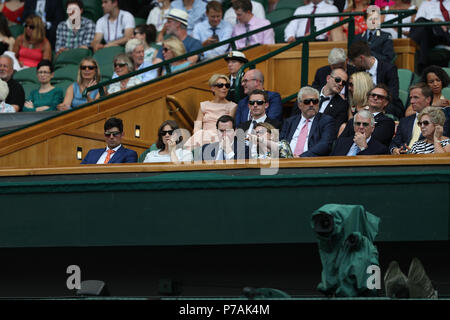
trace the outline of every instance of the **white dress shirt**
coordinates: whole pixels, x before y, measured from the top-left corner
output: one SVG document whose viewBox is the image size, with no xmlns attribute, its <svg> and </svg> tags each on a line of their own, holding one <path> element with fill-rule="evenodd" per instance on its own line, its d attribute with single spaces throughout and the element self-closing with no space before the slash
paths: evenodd
<svg viewBox="0 0 450 320">
<path fill-rule="evenodd" d="M 285 35 L 284 38 L 286 42 L 291 36 L 295 38 L 304 36 L 305 31 L 308 19 L 297 19 L 289 22 L 284 31 Z M 339 21 L 339 17 L 323 17 L 314 19 L 314 24 L 316 28 L 316 31 L 323 29 Z M 338 13 L 338 10 L 336 6 L 328 4 L 324 0 L 317 4 L 317 8 L 314 14 L 325 13 Z M 298 7 L 294 13 L 294 15 L 309 15 L 313 12 L 314 5 L 312 2 L 307 5 L 302 6 Z M 317 37 L 317 39 L 326 39 L 328 34 L 324 33 Z"/>
<path fill-rule="evenodd" d="M 106 152 L 110 149 L 107 146 L 105 150 L 97 162 L 97 164 L 104 164 L 104 162 L 108 153 Z M 121 146 L 121 143 L 120 145 L 112 149 L 112 150 L 116 151 L 115 152 L 111 154 L 109 162 L 113 158 L 117 151 Z"/>
<path fill-rule="evenodd" d="M 304 125 L 305 125 L 306 120 L 307 119 L 302 116 L 301 120 L 295 131 L 290 143 L 291 150 L 295 150 L 299 134 Z M 309 151 L 308 150 L 308 146 L 309 134 L 315 117 L 313 117 L 308 120 L 310 120 L 308 124 L 308 133 L 307 138 L 306 138 L 303 152 Z"/>
<path fill-rule="evenodd" d="M 416 20 L 422 17 L 423 18 L 430 20 L 435 19 L 435 18 L 441 20 L 441 21 L 445 21 L 445 20 L 440 9 L 440 4 L 439 0 L 431 0 L 429 1 L 423 1 L 418 10 L 415 19 Z M 443 0 L 443 4 L 446 9 L 446 10 L 450 12 L 450 0 Z"/>
<path fill-rule="evenodd" d="M 335 95 L 328 96 L 323 93 L 323 87 L 320 93 L 320 97 L 328 97 L 329 98 L 328 100 L 324 100 L 321 106 L 319 111 L 320 113 L 324 113 L 324 112 L 331 100 L 334 96 Z M 319 97 L 319 102 L 320 100 L 320 98 Z"/>
<path fill-rule="evenodd" d="M 260 3 L 255 1 L 251 1 L 252 7 L 252 13 L 257 17 L 263 19 L 265 19 L 265 11 L 263 5 Z M 224 20 L 228 22 L 234 26 L 237 22 L 237 19 L 235 11 L 231 6 L 225 13 L 223 19 Z"/>
<path fill-rule="evenodd" d="M 372 79 L 372 80 L 375 86 L 377 85 L 377 71 L 378 61 L 375 57 L 375 62 L 372 67 L 368 70 L 366 71 L 371 75 Z"/>
</svg>

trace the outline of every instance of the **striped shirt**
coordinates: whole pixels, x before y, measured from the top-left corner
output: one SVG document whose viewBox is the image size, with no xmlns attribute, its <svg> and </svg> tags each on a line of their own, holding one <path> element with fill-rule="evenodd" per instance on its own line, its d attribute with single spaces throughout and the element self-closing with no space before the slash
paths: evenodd
<svg viewBox="0 0 450 320">
<path fill-rule="evenodd" d="M 431 143 L 427 143 L 426 140 L 421 140 L 414 143 L 409 153 L 412 154 L 429 154 L 434 153 L 434 144 Z M 446 139 L 441 141 L 441 146 L 444 147 L 450 143 L 450 139 Z"/>
</svg>

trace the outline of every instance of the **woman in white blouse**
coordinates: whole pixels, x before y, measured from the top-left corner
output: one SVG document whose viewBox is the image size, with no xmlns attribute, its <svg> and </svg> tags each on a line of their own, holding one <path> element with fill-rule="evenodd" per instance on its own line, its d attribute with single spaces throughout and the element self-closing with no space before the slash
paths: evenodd
<svg viewBox="0 0 450 320">
<path fill-rule="evenodd" d="M 172 120 L 165 120 L 162 124 L 158 130 L 158 140 L 156 144 L 158 149 L 152 151 L 147 154 L 143 162 L 145 163 L 168 162 L 178 162 L 182 161 L 184 162 L 193 160 L 193 156 L 191 151 L 183 149 L 181 144 L 183 137 L 180 132 L 179 128 L 176 122 Z"/>
</svg>

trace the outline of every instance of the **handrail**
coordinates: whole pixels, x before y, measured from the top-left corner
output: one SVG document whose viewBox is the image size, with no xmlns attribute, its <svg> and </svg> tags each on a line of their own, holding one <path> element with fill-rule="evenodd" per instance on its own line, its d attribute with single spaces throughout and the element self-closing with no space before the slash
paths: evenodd
<svg viewBox="0 0 450 320">
<path fill-rule="evenodd" d="M 357 16 L 364 15 L 364 12 L 346 12 L 342 13 L 323 13 L 311 15 L 297 15 L 283 19 L 260 28 L 238 36 L 230 38 L 220 42 L 216 43 L 171 59 L 163 61 L 159 63 L 140 70 L 134 71 L 125 75 L 114 78 L 107 81 L 101 82 L 93 86 L 86 88 L 83 92 L 83 96 L 85 96 L 91 91 L 99 89 L 101 96 L 105 95 L 103 88 L 113 83 L 159 68 L 164 68 L 174 62 L 179 60 L 186 59 L 191 56 L 199 55 L 205 52 L 228 44 L 233 50 L 236 50 L 236 41 L 278 26 L 297 19 L 312 18 L 311 23 L 311 30 L 315 32 L 315 18 L 328 17 L 351 17 L 354 23 L 353 16 Z M 412 15 L 418 11 L 414 9 L 409 10 L 394 10 L 382 11 L 382 14 L 389 13 L 403 13 Z M 349 33 L 351 39 L 354 32 L 354 24 L 349 25 Z M 150 83 L 154 79 L 145 83 Z M 342 24 L 334 25 L 336 27 Z M 170 69 L 168 74 L 171 74 Z M 188 68 L 184 70 L 185 72 Z"/>
<path fill-rule="evenodd" d="M 194 128 L 194 121 L 188 112 L 183 108 L 181 104 L 175 96 L 171 95 L 167 95 L 166 98 L 166 103 L 169 115 L 173 115 L 172 116 L 178 112 L 180 112 L 181 116 L 176 116 L 185 124 L 184 128 L 187 128 L 191 130 Z M 170 103 L 174 104 L 175 108 L 171 107 Z"/>
</svg>

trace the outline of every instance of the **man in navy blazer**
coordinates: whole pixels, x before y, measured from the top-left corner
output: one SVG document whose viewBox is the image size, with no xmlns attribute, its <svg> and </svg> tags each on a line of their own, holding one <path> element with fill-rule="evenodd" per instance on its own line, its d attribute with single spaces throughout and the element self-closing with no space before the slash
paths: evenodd
<svg viewBox="0 0 450 320">
<path fill-rule="evenodd" d="M 115 118 L 110 118 L 104 123 L 105 139 L 107 146 L 106 148 L 96 149 L 91 149 L 81 163 L 82 164 L 99 164 L 122 163 L 133 163 L 137 162 L 137 153 L 134 151 L 126 148 L 121 145 L 121 140 L 124 135 L 123 130 L 123 123 L 121 119 Z"/>
<path fill-rule="evenodd" d="M 368 99 L 369 111 L 374 115 L 375 121 L 375 127 L 374 131 L 372 135 L 376 140 L 382 143 L 388 147 L 390 144 L 394 135 L 395 129 L 395 125 L 394 121 L 383 113 L 390 100 L 389 90 L 386 85 L 382 84 L 377 84 L 368 94 Z M 350 119 L 347 124 L 340 136 L 343 137 L 353 137 L 355 133 L 353 123 L 354 119 Z"/>
<path fill-rule="evenodd" d="M 284 139 L 288 141 L 295 157 L 305 157 L 326 156 L 330 153 L 332 144 L 335 140 L 336 134 L 335 120 L 330 116 L 318 112 L 319 110 L 319 92 L 311 87 L 307 86 L 300 89 L 297 100 L 298 107 L 302 113 L 289 118 L 284 121 L 280 135 L 280 140 Z"/>
<path fill-rule="evenodd" d="M 384 61 L 378 59 L 372 55 L 371 50 L 366 41 L 357 41 L 353 42 L 349 50 L 348 56 L 351 61 L 356 67 L 358 69 L 369 73 L 374 81 L 374 84 L 378 84 L 383 83 L 389 88 L 389 92 L 392 98 L 389 104 L 386 108 L 386 113 L 392 114 L 399 119 L 404 116 L 404 107 L 402 102 L 399 97 L 399 81 L 397 68 L 394 64 Z"/>
<path fill-rule="evenodd" d="M 418 119 L 417 118 L 418 114 L 426 107 L 431 106 L 433 95 L 432 89 L 424 83 L 418 83 L 410 87 L 410 100 L 412 108 L 417 113 L 401 119 L 394 137 L 389 147 L 390 152 L 397 155 L 407 153 L 408 149 L 417 141 L 420 140 L 421 135 L 421 131 L 417 124 Z"/>
<path fill-rule="evenodd" d="M 242 85 L 244 89 L 244 93 L 248 96 L 239 101 L 236 113 L 235 120 L 235 124 L 237 128 L 241 122 L 245 122 L 250 119 L 249 114 L 248 102 L 249 100 L 249 94 L 256 89 L 264 90 L 264 76 L 260 70 L 256 69 L 253 69 L 246 72 L 242 79 Z M 279 93 L 275 92 L 267 91 L 269 99 L 269 106 L 266 113 L 269 118 L 278 120 L 282 122 L 282 110 L 281 97 Z"/>
<path fill-rule="evenodd" d="M 387 147 L 372 137 L 372 134 L 375 128 L 375 118 L 371 112 L 363 109 L 358 112 L 354 117 L 355 121 L 353 122 L 355 134 L 354 137 L 340 137 L 337 141 L 331 156 L 339 156 L 370 155 L 389 154 L 389 151 Z"/>
</svg>

